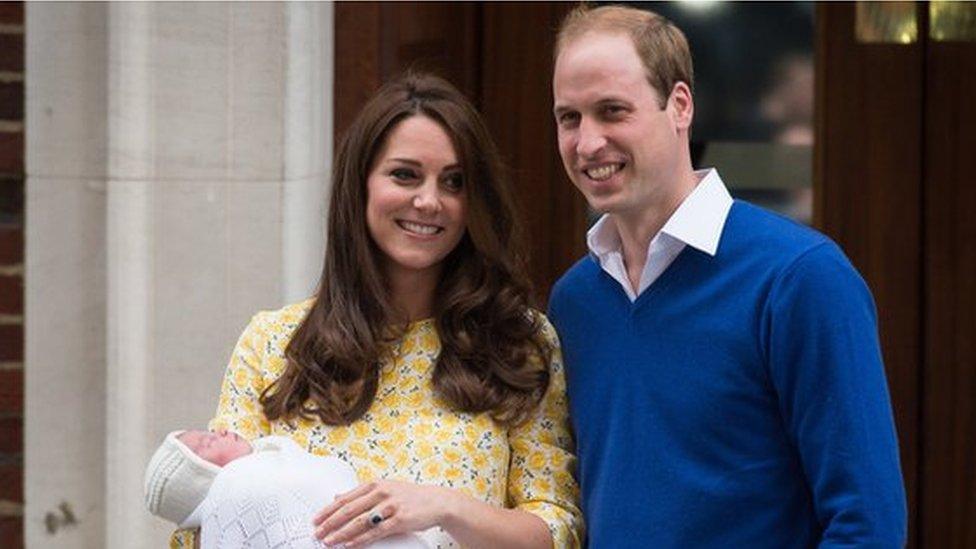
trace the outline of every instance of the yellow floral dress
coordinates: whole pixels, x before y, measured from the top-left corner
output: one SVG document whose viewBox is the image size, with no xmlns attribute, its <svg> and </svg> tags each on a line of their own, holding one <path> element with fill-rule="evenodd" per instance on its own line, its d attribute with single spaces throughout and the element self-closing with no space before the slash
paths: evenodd
<svg viewBox="0 0 976 549">
<path fill-rule="evenodd" d="M 545 341 L 551 346 L 550 385 L 535 413 L 524 423 L 510 429 L 497 423 L 487 414 L 472 414 L 453 411 L 433 393 L 431 374 L 441 346 L 433 320 L 412 323 L 381 365 L 377 395 L 366 415 L 348 426 L 330 426 L 316 420 L 298 419 L 290 426 L 284 421 L 268 422 L 257 399 L 263 390 L 283 373 L 286 363 L 283 350 L 313 302 L 307 301 L 272 312 L 257 313 L 246 328 L 234 350 L 223 381 L 216 417 L 209 423 L 209 429 L 229 429 L 249 439 L 270 435 L 287 435 L 312 454 L 338 456 L 353 465 L 361 482 L 388 478 L 453 488 L 489 503 L 531 512 L 544 520 L 552 534 L 555 548 L 581 547 L 583 524 L 578 504 L 578 486 L 572 475 L 575 465 L 569 428 L 564 375 L 557 337 L 548 321 L 542 316 Z M 433 528 L 425 538 L 432 547 L 457 547 L 444 532 Z M 172 548 L 193 547 L 192 532 L 180 530 L 170 539 Z"/>
</svg>

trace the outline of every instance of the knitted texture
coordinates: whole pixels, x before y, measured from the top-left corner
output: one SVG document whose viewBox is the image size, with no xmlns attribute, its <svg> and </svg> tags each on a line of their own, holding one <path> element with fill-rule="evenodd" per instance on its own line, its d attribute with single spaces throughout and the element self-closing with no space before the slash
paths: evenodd
<svg viewBox="0 0 976 549">
<path fill-rule="evenodd" d="M 144 492 L 146 507 L 153 514 L 177 524 L 181 524 L 204 499 L 211 484 L 221 468 L 204 460 L 176 438 L 184 431 L 175 431 L 168 434 L 149 462 L 144 479 Z"/>
<path fill-rule="evenodd" d="M 303 451 L 288 437 L 267 437 L 254 442 L 255 452 L 227 464 L 214 481 L 206 498 L 184 526 L 201 526 L 201 549 L 236 549 L 244 547 L 255 549 L 321 549 L 327 546 L 315 539 L 312 518 L 339 494 L 353 489 L 358 484 L 354 470 L 346 463 L 336 458 L 314 456 Z M 427 549 L 417 536 L 395 536 L 370 547 L 394 549 Z"/>
<path fill-rule="evenodd" d="M 562 342 L 574 430 L 577 436 L 580 481 L 590 547 L 619 549 L 659 547 L 901 547 L 905 542 L 906 512 L 893 419 L 877 337 L 874 303 L 864 282 L 836 246 L 821 234 L 738 200 L 730 209 L 715 257 L 687 246 L 653 284 L 631 302 L 620 286 L 590 257 L 584 258 L 555 285 L 550 298 L 550 315 Z"/>
</svg>

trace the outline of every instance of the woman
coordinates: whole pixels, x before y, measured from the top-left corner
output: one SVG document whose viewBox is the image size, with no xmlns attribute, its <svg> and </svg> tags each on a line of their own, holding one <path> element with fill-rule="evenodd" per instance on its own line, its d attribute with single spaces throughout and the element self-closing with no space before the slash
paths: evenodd
<svg viewBox="0 0 976 549">
<path fill-rule="evenodd" d="M 318 295 L 312 300 L 255 316 L 240 339 L 228 367 L 211 430 L 228 429 L 250 439 L 270 434 L 287 435 L 313 453 L 336 456 L 351 463 L 363 484 L 315 516 L 318 537 L 328 544 L 361 545 L 395 533 L 419 531 L 432 547 L 578 547 L 582 532 L 567 416 L 561 360 L 554 331 L 541 314 L 528 308 L 528 284 L 523 268 L 510 191 L 493 144 L 478 113 L 458 91 L 436 76 L 408 75 L 383 87 L 353 122 L 340 145 L 334 168 L 326 256 Z"/>
</svg>

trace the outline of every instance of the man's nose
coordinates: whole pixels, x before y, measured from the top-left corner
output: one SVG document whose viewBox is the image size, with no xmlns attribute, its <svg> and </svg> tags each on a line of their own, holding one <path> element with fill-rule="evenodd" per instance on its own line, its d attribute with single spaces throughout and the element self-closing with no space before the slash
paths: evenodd
<svg viewBox="0 0 976 549">
<path fill-rule="evenodd" d="M 606 145 L 607 141 L 601 126 L 593 121 L 584 118 L 580 123 L 579 130 L 579 139 L 577 143 L 576 151 L 579 156 L 585 158 L 594 156 L 600 152 Z"/>
</svg>

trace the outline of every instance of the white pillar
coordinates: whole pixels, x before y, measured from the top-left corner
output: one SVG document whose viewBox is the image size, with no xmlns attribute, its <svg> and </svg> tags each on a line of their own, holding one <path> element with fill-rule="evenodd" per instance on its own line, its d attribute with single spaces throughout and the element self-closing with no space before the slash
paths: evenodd
<svg viewBox="0 0 976 549">
<path fill-rule="evenodd" d="M 27 4 L 27 160 L 26 345 L 25 522 L 27 546 L 104 547 L 162 547 L 171 527 L 142 510 L 142 472 L 149 454 L 167 430 L 203 426 L 214 410 L 221 376 L 232 346 L 251 313 L 311 295 L 321 266 L 324 200 L 331 155 L 332 4 L 234 3 L 149 3 L 59 4 Z M 59 506 L 66 502 L 78 523 L 69 524 Z"/>
</svg>

